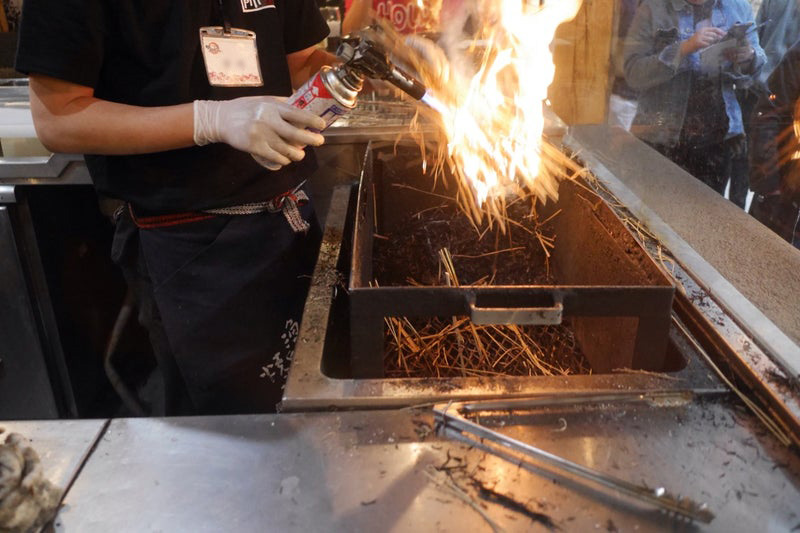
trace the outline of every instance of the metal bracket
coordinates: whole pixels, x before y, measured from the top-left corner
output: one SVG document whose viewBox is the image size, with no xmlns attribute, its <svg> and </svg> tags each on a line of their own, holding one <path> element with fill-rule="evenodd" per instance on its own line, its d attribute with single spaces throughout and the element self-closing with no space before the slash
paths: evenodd
<svg viewBox="0 0 800 533">
<path fill-rule="evenodd" d="M 486 412 L 529 410 L 543 405 L 543 398 L 530 399 L 506 400 L 494 402 L 440 404 L 434 407 L 435 416 L 440 425 L 440 431 L 447 436 L 474 446 L 531 471 L 541 471 L 532 459 L 612 490 L 614 494 L 620 493 L 639 501 L 692 520 L 710 524 L 714 516 L 705 503 L 699 504 L 687 498 L 676 498 L 663 488 L 650 488 L 633 484 L 568 460 L 490 429 L 468 419 L 464 413 L 474 414 Z M 634 402 L 664 401 L 666 394 L 652 395 L 638 394 L 587 395 L 572 399 L 574 404 L 606 402 L 613 396 L 617 401 Z M 667 393 L 685 402 L 687 393 Z"/>
</svg>

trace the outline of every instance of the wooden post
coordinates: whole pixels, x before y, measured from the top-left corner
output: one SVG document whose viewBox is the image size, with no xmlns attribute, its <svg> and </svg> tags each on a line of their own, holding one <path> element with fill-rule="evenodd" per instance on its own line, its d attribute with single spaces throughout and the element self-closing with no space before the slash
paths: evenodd
<svg viewBox="0 0 800 533">
<path fill-rule="evenodd" d="M 556 67 L 555 77 L 549 91 L 549 98 L 556 113 L 568 124 L 595 124 L 605 122 L 612 79 L 611 59 L 612 43 L 614 31 L 616 0 L 583 0 L 582 6 L 574 19 L 561 25 L 557 30 L 553 48 L 554 60 Z"/>
<path fill-rule="evenodd" d="M 0 31 L 5 32 L 9 32 L 9 27 L 5 10 L 4 0 L 0 0 Z"/>
</svg>

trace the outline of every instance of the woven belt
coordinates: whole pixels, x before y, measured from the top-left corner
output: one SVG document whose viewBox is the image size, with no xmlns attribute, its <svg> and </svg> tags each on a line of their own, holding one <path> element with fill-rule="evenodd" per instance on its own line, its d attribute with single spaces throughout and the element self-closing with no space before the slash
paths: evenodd
<svg viewBox="0 0 800 533">
<path fill-rule="evenodd" d="M 274 198 L 268 201 L 262 202 L 257 202 L 216 209 L 204 210 L 203 213 L 218 215 L 247 215 L 256 214 L 265 211 L 272 213 L 282 212 L 290 226 L 295 233 L 306 233 L 310 228 L 310 224 L 303 219 L 298 207 L 310 201 L 308 195 L 301 189 L 305 183 L 304 181 L 293 189 Z"/>
<path fill-rule="evenodd" d="M 230 207 L 191 212 L 164 215 L 137 217 L 134 212 L 132 206 L 128 203 L 128 208 L 133 221 L 139 228 L 148 229 L 172 226 L 209 219 L 217 215 L 226 215 L 233 216 L 250 215 L 267 211 L 271 213 L 283 213 L 292 230 L 296 233 L 306 233 L 310 228 L 310 224 L 302 218 L 299 208 L 310 200 L 307 194 L 301 189 L 305 182 L 304 180 L 299 186 L 268 201 L 249 203 Z M 115 219 L 119 215 L 115 214 Z"/>
</svg>

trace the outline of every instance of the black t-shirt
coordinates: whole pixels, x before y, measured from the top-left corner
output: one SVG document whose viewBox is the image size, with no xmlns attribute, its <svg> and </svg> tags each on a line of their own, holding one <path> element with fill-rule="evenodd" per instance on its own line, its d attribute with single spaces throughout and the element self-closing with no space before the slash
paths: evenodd
<svg viewBox="0 0 800 533">
<path fill-rule="evenodd" d="M 217 0 L 25 0 L 15 68 L 24 73 L 38 73 L 93 88 L 96 98 L 138 106 L 162 106 L 187 103 L 197 99 L 226 100 L 243 96 L 266 95 L 290 96 L 291 84 L 286 55 L 312 46 L 326 37 L 328 30 L 314 0 L 224 0 L 224 10 L 233 27 L 255 31 L 264 86 L 253 88 L 212 87 L 208 82 L 199 40 L 199 27 L 223 25 Z M 298 184 L 316 169 L 316 161 L 310 148 L 304 160 L 274 172 L 266 170 L 248 154 L 219 143 L 210 145 L 142 155 L 120 156 L 85 155 L 87 165 L 98 192 L 128 201 L 146 212 L 169 213 L 228 206 L 268 199 Z"/>
</svg>

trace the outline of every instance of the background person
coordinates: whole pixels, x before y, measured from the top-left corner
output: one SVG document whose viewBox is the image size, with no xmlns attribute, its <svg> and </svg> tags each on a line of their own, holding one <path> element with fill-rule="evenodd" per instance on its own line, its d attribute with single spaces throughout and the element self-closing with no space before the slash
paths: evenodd
<svg viewBox="0 0 800 533">
<path fill-rule="evenodd" d="M 608 124 L 619 126 L 626 130 L 630 130 L 631 125 L 636 114 L 637 102 L 637 93 L 626 81 L 624 73 L 624 42 L 635 13 L 641 0 L 618 0 L 619 17 L 612 48 L 612 59 L 611 63 L 614 75 L 609 103 Z"/>
<path fill-rule="evenodd" d="M 745 82 L 757 73 L 764 61 L 764 51 L 759 47 L 756 31 L 751 31 L 722 57 L 720 62 L 707 70 L 701 62 L 700 52 L 724 39 L 734 24 L 753 23 L 752 10 L 746 0 L 645 0 L 636 12 L 625 42 L 625 74 L 628 84 L 639 93 L 637 113 L 631 128 L 632 132 L 718 192 L 722 193 L 729 178 L 731 161 L 746 149 L 741 110 L 734 91 L 735 84 Z"/>
<path fill-rule="evenodd" d="M 800 39 L 784 56 L 767 81 L 772 92 L 761 97 L 752 116 L 751 127 L 751 137 L 753 148 L 750 159 L 751 167 L 750 176 L 752 189 L 757 192 L 750 210 L 751 215 L 796 247 L 800 248 L 800 227 L 797 222 L 800 215 Z"/>
<path fill-rule="evenodd" d="M 760 43 L 766 54 L 766 62 L 760 72 L 759 78 L 765 86 L 768 78 L 787 52 L 800 37 L 800 0 L 763 0 L 758 10 L 756 22 L 759 26 L 759 37 Z"/>
<path fill-rule="evenodd" d="M 800 36 L 800 0 L 765 0 L 760 4 L 756 17 L 756 23 L 759 36 L 759 42 L 765 53 L 766 60 L 753 83 L 737 84 L 736 92 L 742 111 L 744 126 L 748 139 L 748 149 L 752 149 L 753 143 L 749 121 L 760 97 L 768 91 L 767 80 L 786 52 Z M 733 202 L 745 208 L 750 183 L 748 154 L 742 154 L 732 162 L 730 198 Z M 754 195 L 754 201 L 759 202 L 759 198 Z"/>
</svg>

